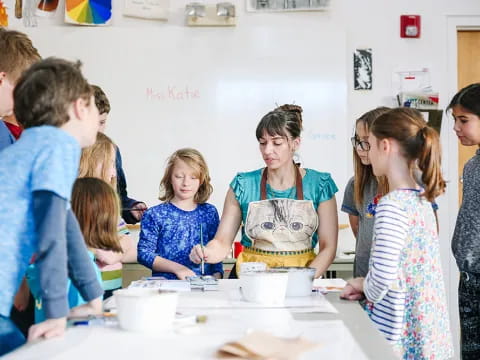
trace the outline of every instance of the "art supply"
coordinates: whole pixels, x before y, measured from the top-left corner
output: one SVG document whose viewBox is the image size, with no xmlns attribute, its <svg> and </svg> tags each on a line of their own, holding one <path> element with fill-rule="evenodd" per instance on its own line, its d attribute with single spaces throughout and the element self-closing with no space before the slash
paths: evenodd
<svg viewBox="0 0 480 360">
<path fill-rule="evenodd" d="M 316 270 L 314 268 L 302 267 L 278 267 L 273 269 L 283 270 L 287 271 L 289 275 L 286 296 L 288 297 L 311 296 L 312 287 Z"/>
<path fill-rule="evenodd" d="M 122 211 L 145 211 L 148 209 L 146 208 L 123 208 Z"/>
<path fill-rule="evenodd" d="M 205 291 L 214 291 L 218 290 L 218 281 L 215 277 L 208 275 L 204 275 L 200 276 L 195 276 L 187 277 L 187 279 L 190 283 L 190 287 L 193 289 L 199 289 Z"/>
<path fill-rule="evenodd" d="M 204 255 L 204 249 L 203 238 L 202 225 L 204 224 L 200 224 L 200 243 L 202 251 L 201 268 L 201 274 L 203 277 L 204 273 L 204 262 L 205 264 Z"/>
<path fill-rule="evenodd" d="M 114 292 L 115 301 L 117 306 L 118 316 L 120 327 L 125 330 L 150 333 L 157 333 L 161 331 L 170 329 L 175 318 L 176 310 L 178 299 L 178 293 L 171 291 L 161 291 L 152 289 L 136 288 L 130 288 L 126 289 L 121 289 Z"/>
<path fill-rule="evenodd" d="M 76 327 L 77 326 L 118 326 L 118 320 L 115 314 L 106 313 L 108 314 L 97 316 L 90 316 L 83 318 L 76 318 L 68 320 L 68 325 Z"/>
</svg>

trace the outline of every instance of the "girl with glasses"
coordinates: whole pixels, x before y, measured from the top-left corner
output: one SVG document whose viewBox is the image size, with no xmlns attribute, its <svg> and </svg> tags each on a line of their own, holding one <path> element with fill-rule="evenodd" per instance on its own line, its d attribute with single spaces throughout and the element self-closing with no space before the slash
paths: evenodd
<svg viewBox="0 0 480 360">
<path fill-rule="evenodd" d="M 385 193 L 387 189 L 386 182 L 380 179 L 380 181 L 374 176 L 368 156 L 370 145 L 368 141 L 369 130 L 374 120 L 381 115 L 391 110 L 386 107 L 379 107 L 364 114 L 356 121 L 355 128 L 355 135 L 351 139 L 353 148 L 354 166 L 354 176 L 349 180 L 344 193 L 344 197 L 341 210 L 349 215 L 349 221 L 356 240 L 354 267 L 354 276 L 365 276 L 368 271 L 368 266 L 373 233 L 373 215 L 369 209 L 369 204 L 371 204 L 378 193 Z"/>
</svg>

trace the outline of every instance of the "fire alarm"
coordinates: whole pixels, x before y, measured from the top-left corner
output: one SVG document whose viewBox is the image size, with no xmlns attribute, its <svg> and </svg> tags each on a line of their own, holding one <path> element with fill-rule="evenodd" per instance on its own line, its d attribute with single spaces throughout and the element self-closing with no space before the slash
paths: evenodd
<svg viewBox="0 0 480 360">
<path fill-rule="evenodd" d="M 400 34 L 401 38 L 420 38 L 421 23 L 421 19 L 420 15 L 401 15 L 400 28 Z"/>
</svg>

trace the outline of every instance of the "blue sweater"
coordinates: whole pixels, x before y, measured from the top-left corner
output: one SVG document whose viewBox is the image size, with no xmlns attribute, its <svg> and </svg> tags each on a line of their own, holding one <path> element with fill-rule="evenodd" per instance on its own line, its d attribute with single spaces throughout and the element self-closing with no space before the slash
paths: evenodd
<svg viewBox="0 0 480 360">
<path fill-rule="evenodd" d="M 138 245 L 138 262 L 147 267 L 152 268 L 156 255 L 157 256 L 176 262 L 189 268 L 198 275 L 200 275 L 200 265 L 190 261 L 189 256 L 192 247 L 200 243 L 200 236 L 202 235 L 204 246 L 213 238 L 217 230 L 219 222 L 218 212 L 214 206 L 208 203 L 198 204 L 197 208 L 191 211 L 184 211 L 169 203 L 163 203 L 147 210 L 142 218 L 140 238 Z M 217 272 L 223 273 L 223 266 L 221 262 L 216 264 L 205 264 L 205 275 L 211 275 Z M 151 271 L 153 276 L 160 276 L 170 279 L 176 279 L 175 274 L 171 273 Z"/>
</svg>

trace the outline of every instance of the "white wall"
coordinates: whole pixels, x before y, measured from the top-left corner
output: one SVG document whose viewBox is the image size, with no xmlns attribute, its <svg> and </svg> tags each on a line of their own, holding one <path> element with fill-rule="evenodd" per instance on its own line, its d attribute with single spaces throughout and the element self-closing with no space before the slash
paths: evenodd
<svg viewBox="0 0 480 360">
<path fill-rule="evenodd" d="M 346 59 L 348 87 L 347 100 L 347 119 L 353 127 L 354 119 L 364 112 L 380 105 L 391 105 L 391 98 L 394 94 L 392 87 L 392 72 L 396 69 L 421 68 L 426 67 L 430 69 L 433 88 L 440 92 L 440 107 L 444 108 L 456 90 L 456 42 L 454 33 L 457 25 L 461 25 L 463 21 L 480 27 L 480 3 L 476 0 L 422 0 L 387 1 L 383 0 L 331 0 L 331 8 L 329 12 L 310 15 L 320 22 L 336 24 L 346 35 Z M 457 201 L 457 140 L 453 133 L 451 119 L 446 117 L 443 124 L 441 136 L 443 147 L 444 175 L 450 181 L 446 195 L 439 200 L 440 209 L 439 214 L 441 229 L 441 249 L 448 294 L 457 358 L 459 337 L 457 309 L 457 268 L 451 255 L 450 244 L 458 208 Z M 373 48 L 373 68 L 374 74 L 373 91 L 353 91 L 352 62 L 354 48 Z M 172 0 L 172 16 L 167 24 L 129 19 L 123 19 L 120 14 L 115 15 L 115 24 L 130 27 L 148 27 L 155 29 L 184 24 L 182 8 L 187 1 L 181 0 Z M 279 25 L 291 17 L 300 16 L 296 13 L 284 14 L 247 14 L 239 12 L 238 26 L 261 25 L 266 27 Z M 401 14 L 417 14 L 422 16 L 422 33 L 420 39 L 400 39 L 399 34 L 399 19 Z M 127 138 L 120 136 L 120 125 L 111 123 L 111 131 L 123 148 Z M 125 153 L 125 171 L 132 178 L 134 157 Z M 139 187 L 130 186 L 130 193 L 134 195 L 142 191 Z M 295 43 L 285 45 L 287 51 L 295 51 Z M 243 0 L 235 1 L 243 9 Z M 346 222 L 346 217 L 342 215 L 341 221 Z M 120 1 L 116 0 L 114 5 L 119 6 Z M 342 196 L 339 192 L 339 204 Z M 305 22 L 305 26 L 309 26 L 309 22 Z M 152 41 L 156 40 L 152 34 Z"/>
</svg>

